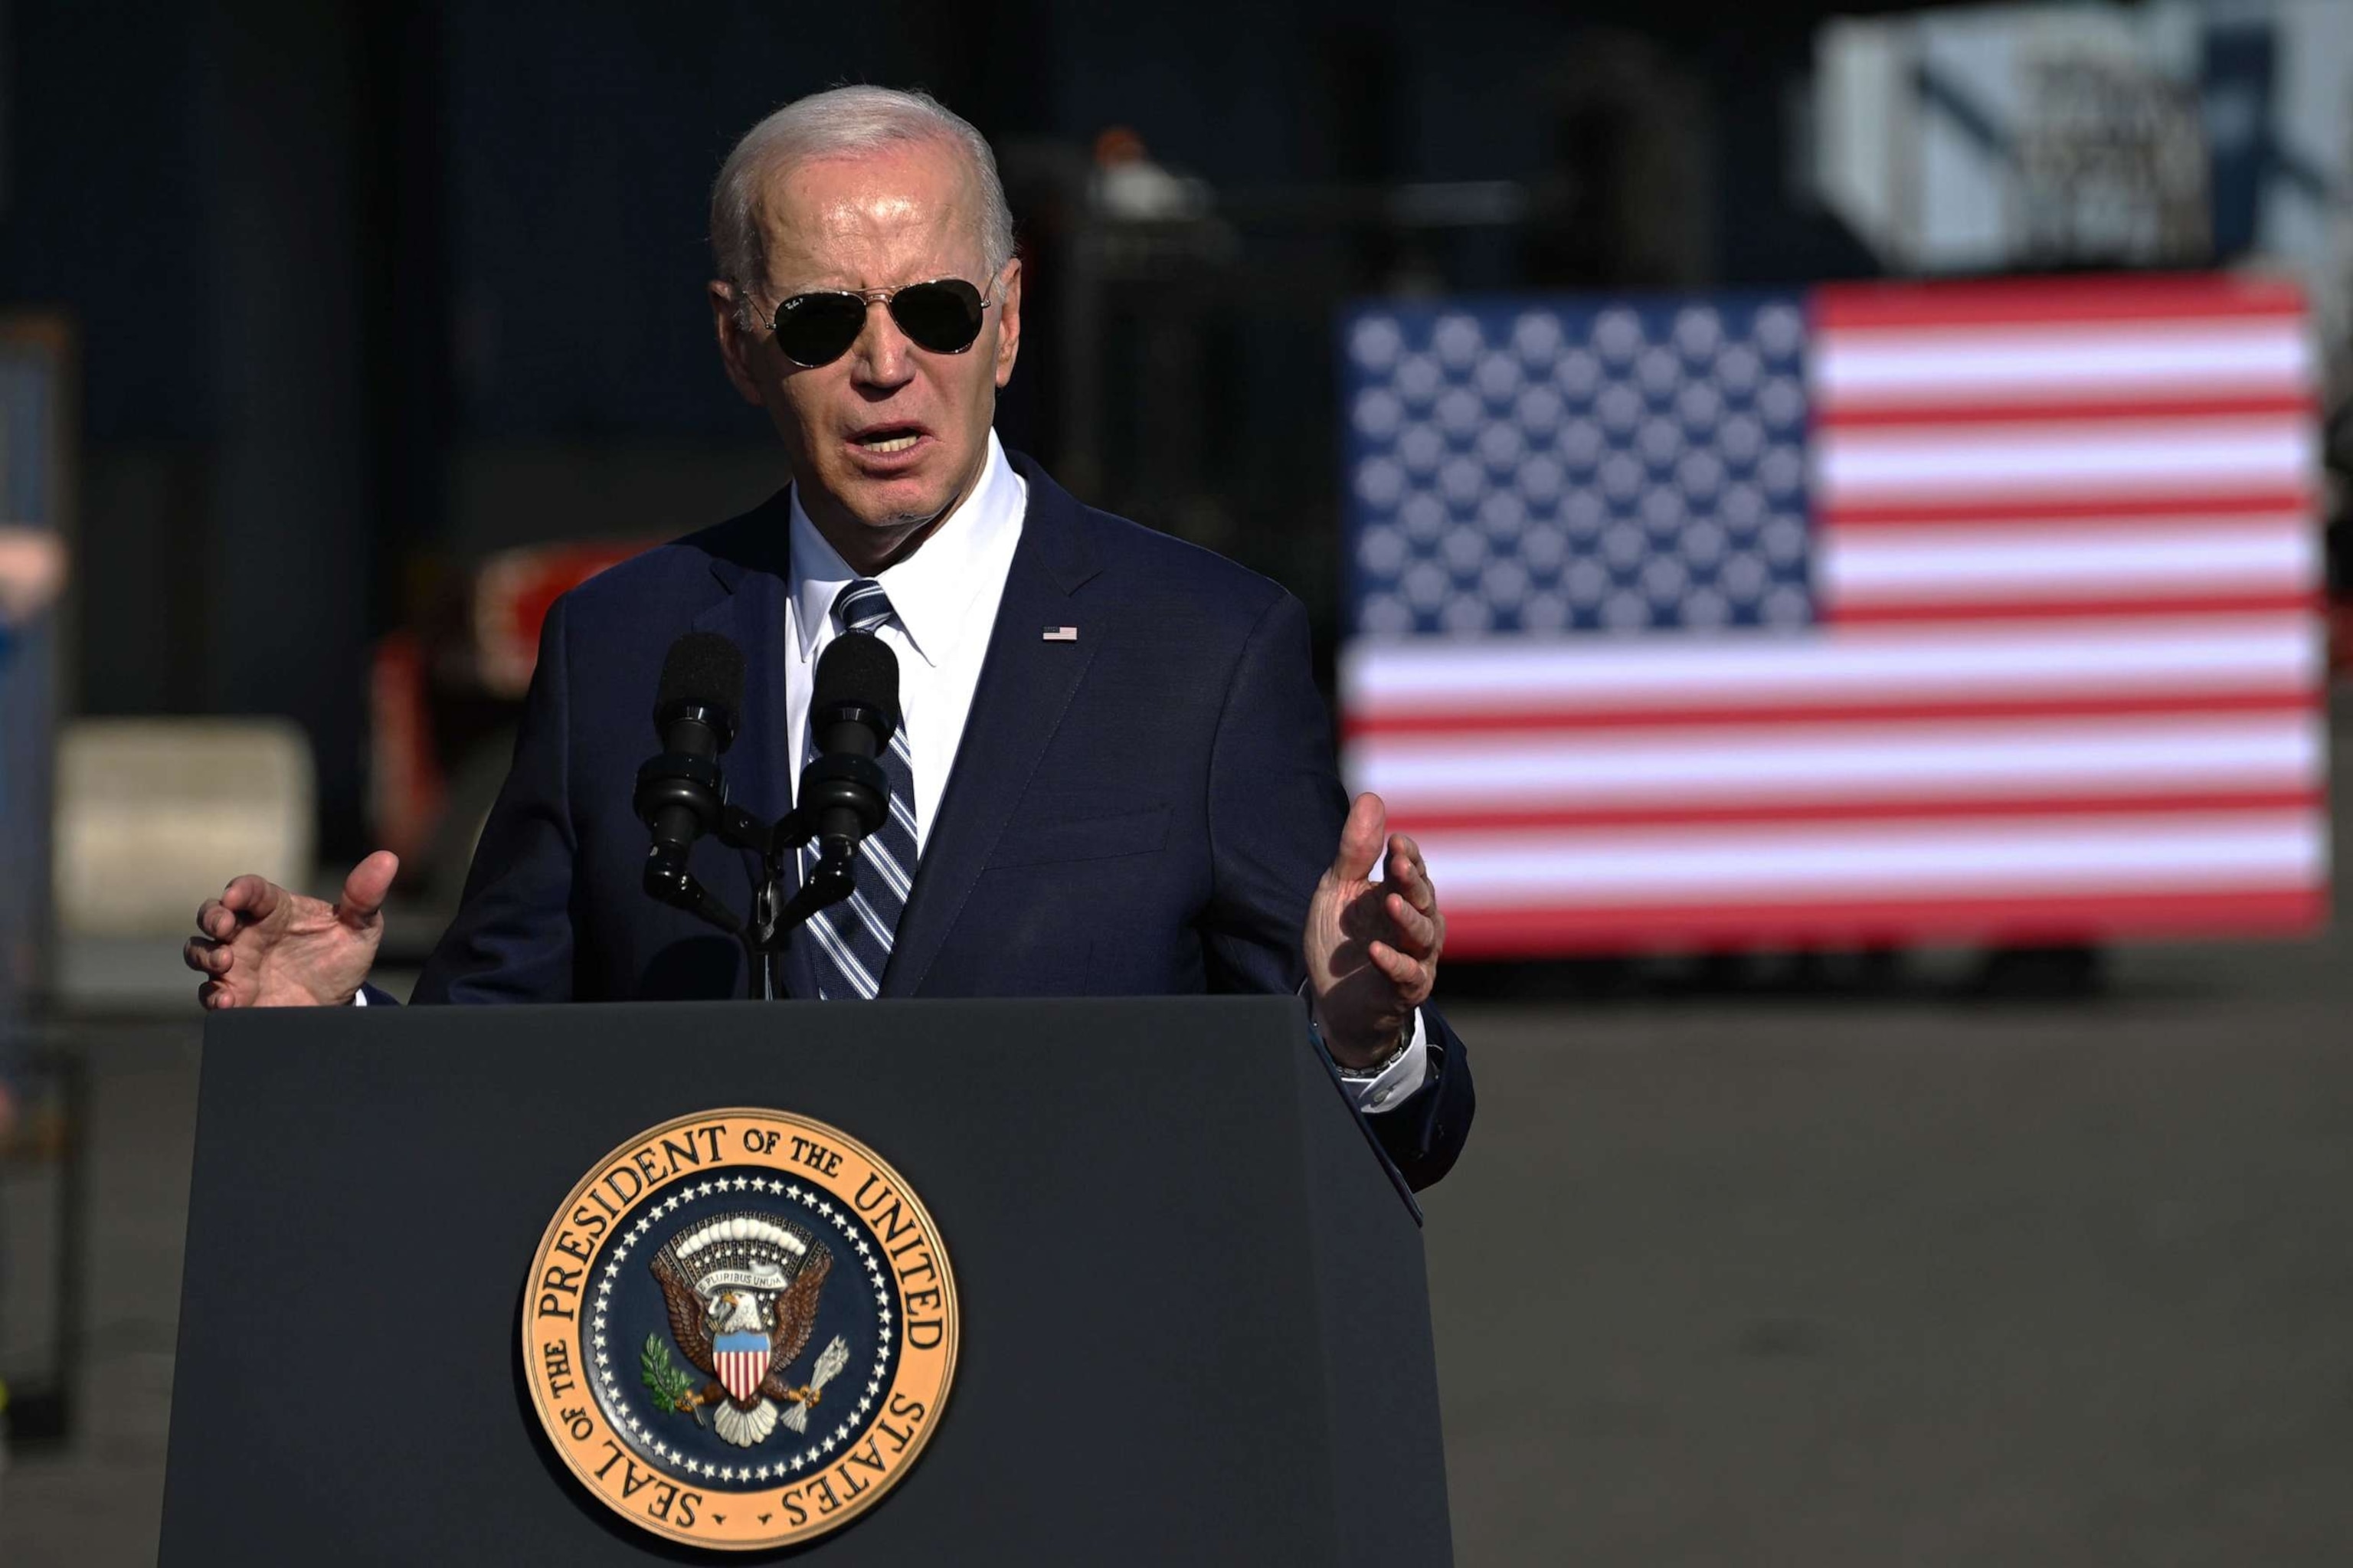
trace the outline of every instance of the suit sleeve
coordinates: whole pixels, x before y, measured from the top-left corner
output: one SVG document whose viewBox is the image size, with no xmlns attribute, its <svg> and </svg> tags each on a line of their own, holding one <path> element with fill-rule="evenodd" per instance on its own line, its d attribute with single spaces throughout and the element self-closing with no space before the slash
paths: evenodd
<svg viewBox="0 0 2353 1568">
<path fill-rule="evenodd" d="M 547 618 L 508 777 L 488 818 L 471 864 L 459 913 L 427 965 L 412 999 L 418 1002 L 561 1001 L 572 998 L 575 954 L 572 907 L 577 836 L 570 810 L 567 601 L 559 599 Z"/>
<path fill-rule="evenodd" d="M 1328 715 L 1313 682 L 1308 622 L 1303 606 L 1285 592 L 1268 608 L 1245 641 L 1226 696 L 1211 753 L 1208 787 L 1213 889 L 1201 920 L 1209 989 L 1214 991 L 1296 992 L 1306 980 L 1300 945 L 1310 898 L 1337 844 L 1348 801 L 1335 769 Z M 1422 1010 L 1432 1054 L 1430 1076 L 1410 1099 L 1367 1118 L 1386 1150 L 1416 1189 L 1431 1184 L 1452 1165 L 1466 1138 L 1475 1103 L 1463 1044 L 1433 1007 Z"/>
</svg>

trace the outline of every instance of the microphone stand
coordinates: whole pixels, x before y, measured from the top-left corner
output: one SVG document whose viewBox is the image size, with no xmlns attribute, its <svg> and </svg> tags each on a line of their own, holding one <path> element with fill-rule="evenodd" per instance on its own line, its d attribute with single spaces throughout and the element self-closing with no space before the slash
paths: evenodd
<svg viewBox="0 0 2353 1568">
<path fill-rule="evenodd" d="M 760 853 L 764 869 L 754 894 L 752 919 L 741 934 L 749 959 L 758 972 L 761 1000 L 776 999 L 775 959 L 788 943 L 792 933 L 820 910 L 847 899 L 856 890 L 851 861 L 856 840 L 826 842 L 797 890 L 788 899 L 784 896 L 788 860 L 794 853 L 818 836 L 815 812 L 798 807 L 774 824 L 763 826 L 738 807 L 724 810 L 718 831 L 723 842 Z"/>
<path fill-rule="evenodd" d="M 748 923 L 703 888 L 687 867 L 684 848 L 656 843 L 646 863 L 643 883 L 646 893 L 737 938 L 744 947 L 762 1001 L 776 999 L 775 958 L 788 945 L 792 932 L 820 910 L 849 898 L 855 890 L 853 861 L 859 839 L 878 827 L 890 786 L 878 762 L 852 756 L 825 754 L 804 768 L 800 804 L 774 823 L 763 823 L 739 806 L 716 800 L 704 819 L 723 843 L 760 855 L 762 867 Z M 788 858 L 814 840 L 820 852 L 798 890 L 784 896 Z M 826 832 L 820 815 L 846 806 L 854 810 L 860 830 L 854 835 L 840 833 L 838 815 Z M 661 758 L 647 765 L 647 773 L 675 759 Z"/>
</svg>

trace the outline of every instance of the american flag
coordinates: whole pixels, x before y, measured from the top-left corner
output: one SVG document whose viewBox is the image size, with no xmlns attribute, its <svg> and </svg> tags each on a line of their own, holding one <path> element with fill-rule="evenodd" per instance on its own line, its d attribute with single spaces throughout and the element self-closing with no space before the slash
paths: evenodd
<svg viewBox="0 0 2353 1568">
<path fill-rule="evenodd" d="M 1345 773 L 1423 843 L 1449 916 L 1451 952 L 1495 956 L 1719 946 L 2084 941 L 2116 937 L 2308 931 L 2325 919 L 2327 873 L 2314 361 L 2303 302 L 2288 284 L 2218 276 L 1824 287 L 1800 294 L 1626 301 L 1373 302 L 1342 322 L 1351 625 L 1341 664 Z"/>
</svg>

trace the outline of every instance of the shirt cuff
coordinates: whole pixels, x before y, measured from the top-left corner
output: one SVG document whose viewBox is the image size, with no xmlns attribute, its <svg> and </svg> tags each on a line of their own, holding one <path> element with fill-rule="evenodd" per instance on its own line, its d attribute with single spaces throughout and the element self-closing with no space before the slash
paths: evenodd
<svg viewBox="0 0 2353 1568">
<path fill-rule="evenodd" d="M 1360 1112 L 1371 1116 L 1398 1107 L 1417 1094 L 1428 1080 L 1430 1054 L 1426 1027 L 1419 1009 L 1413 1015 L 1410 1037 L 1403 1053 L 1378 1075 L 1371 1078 L 1350 1077 L 1343 1074 L 1339 1080 Z M 1300 993 L 1308 1005 L 1311 1028 L 1320 1029 L 1306 983 L 1303 983 Z"/>
</svg>

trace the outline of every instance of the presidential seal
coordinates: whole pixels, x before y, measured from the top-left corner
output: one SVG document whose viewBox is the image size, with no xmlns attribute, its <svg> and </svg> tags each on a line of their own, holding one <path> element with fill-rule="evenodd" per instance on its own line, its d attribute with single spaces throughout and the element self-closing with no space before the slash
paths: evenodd
<svg viewBox="0 0 2353 1568">
<path fill-rule="evenodd" d="M 775 1109 L 725 1109 L 680 1118 L 648 1130 L 606 1155 L 573 1190 L 543 1236 L 525 1288 L 521 1339 L 533 1404 L 551 1444 L 588 1491 L 637 1525 L 673 1541 L 718 1549 L 753 1549 L 798 1543 L 839 1527 L 875 1504 L 906 1474 L 937 1424 L 957 1359 L 958 1311 L 952 1273 L 934 1222 L 902 1178 L 863 1144 L 824 1124 Z"/>
</svg>

